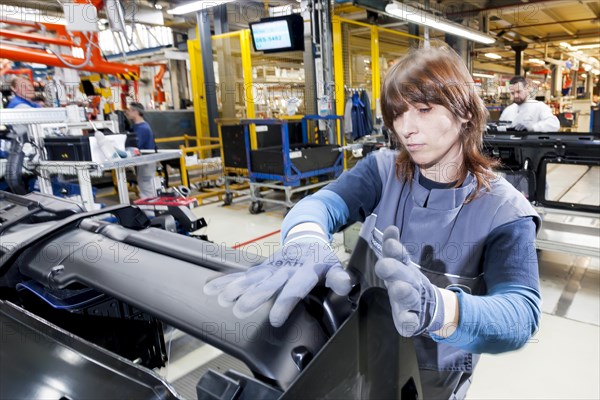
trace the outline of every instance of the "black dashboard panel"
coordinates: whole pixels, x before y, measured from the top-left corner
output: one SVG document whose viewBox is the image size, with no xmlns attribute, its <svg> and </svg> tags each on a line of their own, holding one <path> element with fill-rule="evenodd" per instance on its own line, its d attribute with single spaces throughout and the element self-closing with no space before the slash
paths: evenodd
<svg viewBox="0 0 600 400">
<path fill-rule="evenodd" d="M 53 382 L 73 389 L 57 392 L 65 398 L 84 398 L 102 393 L 96 382 L 113 382 L 123 398 L 175 398 L 179 396 L 152 370 L 167 361 L 162 324 L 174 327 L 217 348 L 247 364 L 253 376 L 230 371 L 223 373 L 212 370 L 203 375 L 197 383 L 198 399 L 304 398 L 309 394 L 316 398 L 338 397 L 351 398 L 415 398 L 420 391 L 417 363 L 412 341 L 400 340 L 392 322 L 386 290 L 364 285 L 350 296 L 340 297 L 323 287 L 317 287 L 296 308 L 282 328 L 273 328 L 268 321 L 269 307 L 265 306 L 246 319 L 237 319 L 230 309 L 219 306 L 216 296 L 206 296 L 202 290 L 205 283 L 220 274 L 243 270 L 263 260 L 259 257 L 202 240 L 146 226 L 142 211 L 133 206 L 120 206 L 87 213 L 74 209 L 71 203 L 50 197 L 17 196 L 0 193 L 3 208 L 8 209 L 0 238 L 0 318 L 25 336 L 38 335 L 43 338 L 42 345 L 13 337 L 10 346 L 0 346 L 0 364 L 12 367 L 0 369 L 0 380 L 15 382 L 0 389 L 12 398 L 36 397 Z M 43 383 L 25 388 L 14 374 L 30 369 L 29 378 Z M 351 388 L 339 382 L 355 382 L 359 376 L 361 385 Z M 383 373 L 379 365 L 389 366 Z M 35 218 L 42 212 L 44 219 Z"/>
</svg>

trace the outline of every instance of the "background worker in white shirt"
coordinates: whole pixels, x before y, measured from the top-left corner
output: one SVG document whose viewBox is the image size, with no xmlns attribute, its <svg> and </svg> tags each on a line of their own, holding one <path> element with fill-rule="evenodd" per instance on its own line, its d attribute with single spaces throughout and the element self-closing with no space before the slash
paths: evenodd
<svg viewBox="0 0 600 400">
<path fill-rule="evenodd" d="M 530 98 L 531 88 L 525 78 L 521 76 L 514 76 L 509 83 L 509 90 L 514 103 L 504 109 L 500 117 L 500 121 L 507 121 L 511 123 L 509 129 L 530 131 L 537 132 L 558 132 L 560 128 L 560 124 L 558 118 L 554 116 L 550 107 L 544 103 Z"/>
</svg>

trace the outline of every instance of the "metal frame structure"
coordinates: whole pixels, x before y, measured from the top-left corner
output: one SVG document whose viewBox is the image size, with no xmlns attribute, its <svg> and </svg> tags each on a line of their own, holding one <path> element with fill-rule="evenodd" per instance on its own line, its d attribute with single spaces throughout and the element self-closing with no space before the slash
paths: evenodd
<svg viewBox="0 0 600 400">
<path fill-rule="evenodd" d="M 48 180 L 52 174 L 73 175 L 77 175 L 83 205 L 86 210 L 90 211 L 94 209 L 94 198 L 91 181 L 91 177 L 101 177 L 104 171 L 114 170 L 116 173 L 117 187 L 120 203 L 125 205 L 130 204 L 126 175 L 126 168 L 132 167 L 173 159 L 179 158 L 181 154 L 179 150 L 163 150 L 156 153 L 146 154 L 132 158 L 128 158 L 100 163 L 88 161 L 75 161 L 71 162 L 57 161 L 41 161 L 35 165 L 39 171 L 45 174 Z M 40 184 L 40 191 L 45 194 L 52 194 L 52 188 L 48 189 L 47 187 Z"/>
<path fill-rule="evenodd" d="M 117 187 L 121 204 L 129 204 L 126 176 L 126 168 L 129 167 L 163 161 L 180 157 L 180 150 L 162 151 L 158 153 L 143 155 L 138 157 L 100 163 L 88 161 L 49 161 L 45 159 L 43 140 L 45 128 L 56 126 L 63 126 L 88 129 L 96 129 L 106 127 L 116 132 L 115 123 L 111 121 L 83 122 L 68 122 L 68 110 L 64 108 L 16 108 L 18 109 L 0 109 L 0 120 L 3 124 L 16 125 L 26 125 L 29 137 L 42 152 L 42 160 L 32 164 L 39 172 L 39 188 L 41 193 L 48 194 L 53 194 L 51 179 L 51 174 L 77 175 L 80 187 L 82 202 L 86 210 L 92 210 L 94 205 L 94 197 L 91 182 L 91 176 L 101 176 L 104 171 L 111 170 L 116 170 Z"/>
<path fill-rule="evenodd" d="M 32 42 L 71 48 L 82 48 L 89 47 L 91 52 L 89 62 L 85 62 L 69 54 L 61 54 L 60 58 L 56 55 L 48 52 L 43 48 L 33 48 L 29 46 L 23 46 L 16 42 L 12 44 L 2 43 L 2 57 L 16 61 L 29 62 L 64 68 L 70 68 L 62 60 L 72 65 L 79 66 L 78 69 L 94 72 L 110 74 L 131 80 L 137 80 L 139 76 L 139 66 L 106 61 L 101 53 L 96 32 L 90 32 L 88 36 L 83 32 L 70 32 L 65 25 L 45 22 L 30 22 L 16 21 L 1 17 L 0 22 L 11 25 L 25 26 L 37 31 L 47 31 L 56 33 L 54 37 L 13 31 L 5 29 L 0 29 L 0 36 L 20 40 L 26 40 Z M 105 0 L 74 0 L 74 3 L 83 4 L 91 4 L 98 9 L 102 8 Z"/>
</svg>

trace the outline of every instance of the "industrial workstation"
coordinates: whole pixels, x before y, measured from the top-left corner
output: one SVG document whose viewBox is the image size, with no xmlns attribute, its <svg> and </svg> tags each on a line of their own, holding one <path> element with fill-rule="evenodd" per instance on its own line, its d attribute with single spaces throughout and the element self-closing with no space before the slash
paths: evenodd
<svg viewBox="0 0 600 400">
<path fill-rule="evenodd" d="M 600 399 L 600 6 L 597 1 L 455 1 L 290 0 L 272 1 L 110 0 L 2 0 L 0 14 L 0 399 L 559 399 Z"/>
</svg>

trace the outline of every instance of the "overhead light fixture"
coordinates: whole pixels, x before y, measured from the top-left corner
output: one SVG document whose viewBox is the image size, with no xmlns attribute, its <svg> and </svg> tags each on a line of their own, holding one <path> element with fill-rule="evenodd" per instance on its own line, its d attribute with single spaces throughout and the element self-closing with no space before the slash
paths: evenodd
<svg viewBox="0 0 600 400">
<path fill-rule="evenodd" d="M 578 50 L 587 49 L 600 48 L 600 44 L 590 44 L 586 45 L 582 45 L 572 46 L 573 49 Z"/>
<path fill-rule="evenodd" d="M 535 58 L 530 58 L 528 61 L 528 62 L 540 65 L 544 65 L 545 64 L 544 60 L 539 59 Z"/>
<path fill-rule="evenodd" d="M 167 11 L 168 14 L 177 15 L 181 15 L 190 13 L 200 11 L 217 6 L 228 3 L 234 0 L 208 0 L 206 1 L 196 1 L 176 7 Z"/>
<path fill-rule="evenodd" d="M 485 53 L 484 56 L 491 59 L 500 59 L 503 57 L 495 53 Z"/>
<path fill-rule="evenodd" d="M 385 12 L 400 19 L 409 21 L 416 24 L 426 26 L 454 35 L 466 38 L 470 40 L 485 44 L 492 44 L 497 40 L 490 36 L 442 18 L 430 13 L 404 4 L 390 3 L 385 6 Z"/>
<path fill-rule="evenodd" d="M 479 73 L 473 73 L 472 75 L 476 77 L 489 78 L 495 78 L 495 75 Z"/>
<path fill-rule="evenodd" d="M 559 45 L 562 47 L 569 49 L 571 48 L 571 45 L 568 43 L 564 42 L 560 42 Z"/>
</svg>

